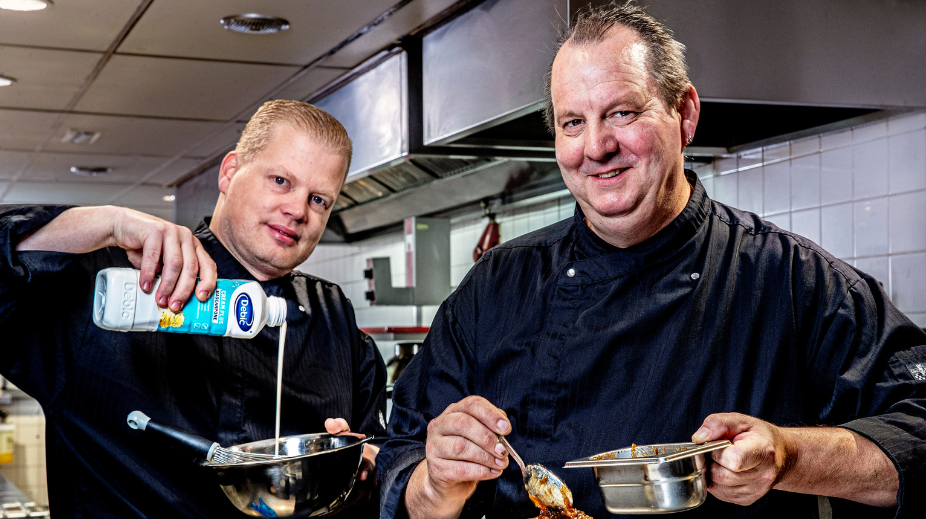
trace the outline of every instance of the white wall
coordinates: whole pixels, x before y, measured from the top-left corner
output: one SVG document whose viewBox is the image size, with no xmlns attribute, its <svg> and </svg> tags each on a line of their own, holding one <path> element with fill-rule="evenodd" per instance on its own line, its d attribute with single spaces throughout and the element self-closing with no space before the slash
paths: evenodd
<svg viewBox="0 0 926 519">
<path fill-rule="evenodd" d="M 893 302 L 917 324 L 926 327 L 926 112 L 916 112 L 848 129 L 718 158 L 715 162 L 696 170 L 712 199 L 758 214 L 781 227 L 806 236 L 840 258 L 871 274 L 883 283 Z M 415 324 L 415 314 L 410 307 L 371 307 L 363 297 L 368 285 L 362 274 L 367 257 L 391 257 L 393 285 L 404 284 L 403 235 L 397 235 L 349 245 L 321 245 L 299 269 L 337 283 L 353 301 L 360 326 L 407 326 Z M 574 200 L 562 199 L 498 215 L 503 242 L 573 215 Z M 476 214 L 471 218 L 455 220 L 451 232 L 451 284 L 457 285 L 473 264 L 471 254 L 488 220 Z M 436 308 L 425 308 L 424 323 L 430 322 Z"/>
<path fill-rule="evenodd" d="M 367 258 L 389 257 L 391 261 L 393 286 L 405 286 L 404 236 L 398 233 L 393 236 L 375 239 L 349 245 L 319 245 L 311 257 L 297 269 L 340 284 L 345 294 L 352 300 L 360 327 L 399 326 L 411 326 L 417 324 L 414 307 L 386 306 L 372 306 L 363 297 L 368 288 L 368 281 L 362 277 Z M 505 241 L 572 216 L 575 208 L 575 201 L 571 197 L 496 215 L 496 220 L 500 225 L 501 240 Z M 488 221 L 479 214 L 471 217 L 455 219 L 451 226 L 451 285 L 456 287 L 473 265 L 472 253 Z M 423 323 L 428 326 L 438 308 L 434 306 L 423 308 Z"/>
<path fill-rule="evenodd" d="M 926 327 L 926 113 L 918 112 L 830 133 L 745 152 L 719 160 L 697 170 L 710 196 L 716 200 L 757 214 L 783 228 L 810 238 L 831 253 L 881 281 L 895 305 L 920 326 Z"/>
</svg>

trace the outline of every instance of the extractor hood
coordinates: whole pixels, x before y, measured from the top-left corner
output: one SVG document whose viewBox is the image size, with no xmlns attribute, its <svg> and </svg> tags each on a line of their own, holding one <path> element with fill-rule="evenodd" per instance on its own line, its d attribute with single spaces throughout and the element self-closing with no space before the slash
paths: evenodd
<svg viewBox="0 0 926 519">
<path fill-rule="evenodd" d="M 561 0 L 486 0 L 458 17 L 409 36 L 308 100 L 340 119 L 354 142 L 354 156 L 348 177 L 333 213 L 324 240 L 351 241 L 400 224 L 405 217 L 435 215 L 490 198 L 521 192 L 543 194 L 564 188 L 555 162 L 552 138 L 545 130 L 541 114 L 544 78 L 553 56 L 553 41 L 572 13 L 589 2 Z M 701 122 L 689 153 L 696 162 L 743 149 L 848 125 L 904 109 L 926 106 L 926 97 L 917 79 L 926 75 L 926 59 L 910 64 L 904 77 L 894 77 L 889 88 L 876 89 L 865 81 L 873 69 L 888 72 L 891 66 L 868 49 L 876 44 L 889 52 L 926 52 L 909 44 L 913 40 L 926 43 L 926 36 L 897 27 L 909 27 L 911 17 L 926 22 L 926 9 L 903 7 L 876 9 L 858 1 L 859 13 L 837 9 L 843 0 L 822 0 L 818 3 L 784 1 L 784 13 L 736 0 L 724 0 L 706 5 L 679 0 L 662 0 L 650 6 L 650 13 L 678 30 L 678 38 L 687 44 L 692 79 L 702 98 Z M 756 33 L 756 40 L 744 39 L 742 26 L 758 26 L 783 15 L 803 20 L 818 20 L 818 24 L 773 24 L 776 30 Z M 856 76 L 839 63 L 825 62 L 826 56 L 866 57 L 859 89 L 845 87 Z M 891 33 L 867 29 L 865 17 L 895 23 Z M 719 24 L 717 17 L 736 20 L 734 25 Z M 808 38 L 823 30 L 829 39 Z M 821 26 L 828 24 L 842 29 L 836 32 Z M 700 26 L 714 27 L 711 31 L 697 31 Z"/>
</svg>

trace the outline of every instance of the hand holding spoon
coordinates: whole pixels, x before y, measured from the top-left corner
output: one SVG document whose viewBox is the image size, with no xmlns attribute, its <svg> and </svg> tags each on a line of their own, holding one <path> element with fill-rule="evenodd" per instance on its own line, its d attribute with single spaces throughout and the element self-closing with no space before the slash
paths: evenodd
<svg viewBox="0 0 926 519">
<path fill-rule="evenodd" d="M 533 464 L 525 466 L 524 462 L 507 441 L 504 436 L 497 435 L 499 441 L 505 448 L 521 469 L 525 487 L 535 504 L 557 509 L 567 509 L 572 507 L 573 496 L 570 490 L 563 481 L 548 469 L 540 464 Z"/>
</svg>

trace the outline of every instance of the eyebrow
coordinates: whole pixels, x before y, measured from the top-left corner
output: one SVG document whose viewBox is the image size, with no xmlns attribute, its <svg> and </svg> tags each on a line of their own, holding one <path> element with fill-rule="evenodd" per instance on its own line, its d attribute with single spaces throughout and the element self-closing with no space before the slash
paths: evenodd
<svg viewBox="0 0 926 519">
<path fill-rule="evenodd" d="M 642 109 L 647 103 L 646 97 L 635 93 L 627 93 L 617 98 L 612 102 L 608 104 L 608 111 L 612 110 L 617 107 L 624 105 L 634 110 Z M 571 110 L 562 114 L 556 115 L 555 118 L 556 123 L 558 124 L 565 120 L 579 119 L 583 119 L 586 117 Z"/>
<path fill-rule="evenodd" d="M 280 165 L 274 166 L 268 168 L 267 173 L 275 173 L 279 172 L 291 177 L 294 176 L 292 172 L 288 170 L 285 166 Z"/>
</svg>

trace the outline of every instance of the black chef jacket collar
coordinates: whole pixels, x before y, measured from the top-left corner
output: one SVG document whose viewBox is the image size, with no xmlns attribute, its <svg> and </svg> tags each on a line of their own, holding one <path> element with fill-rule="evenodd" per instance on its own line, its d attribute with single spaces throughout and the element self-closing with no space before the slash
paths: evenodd
<svg viewBox="0 0 926 519">
<path fill-rule="evenodd" d="M 205 250 L 215 262 L 220 277 L 225 279 L 256 280 L 254 276 L 234 257 L 209 228 L 211 217 L 205 217 L 193 233 L 201 242 Z M 266 281 L 258 281 L 268 296 L 284 297 L 287 301 L 287 322 L 291 325 L 296 324 L 306 317 L 310 311 L 306 301 L 300 302 L 298 296 L 293 289 L 293 279 L 294 274 L 290 272 L 284 276 Z"/>
<path fill-rule="evenodd" d="M 692 188 L 692 192 L 688 202 L 682 212 L 664 228 L 651 237 L 638 244 L 625 248 L 616 247 L 606 242 L 593 232 L 584 221 L 585 216 L 577 203 L 573 221 L 576 237 L 572 260 L 563 266 L 560 284 L 567 285 L 594 283 L 622 276 L 647 264 L 672 254 L 695 235 L 706 219 L 710 211 L 710 201 L 703 186 L 694 172 L 685 169 L 685 175 Z"/>
</svg>

